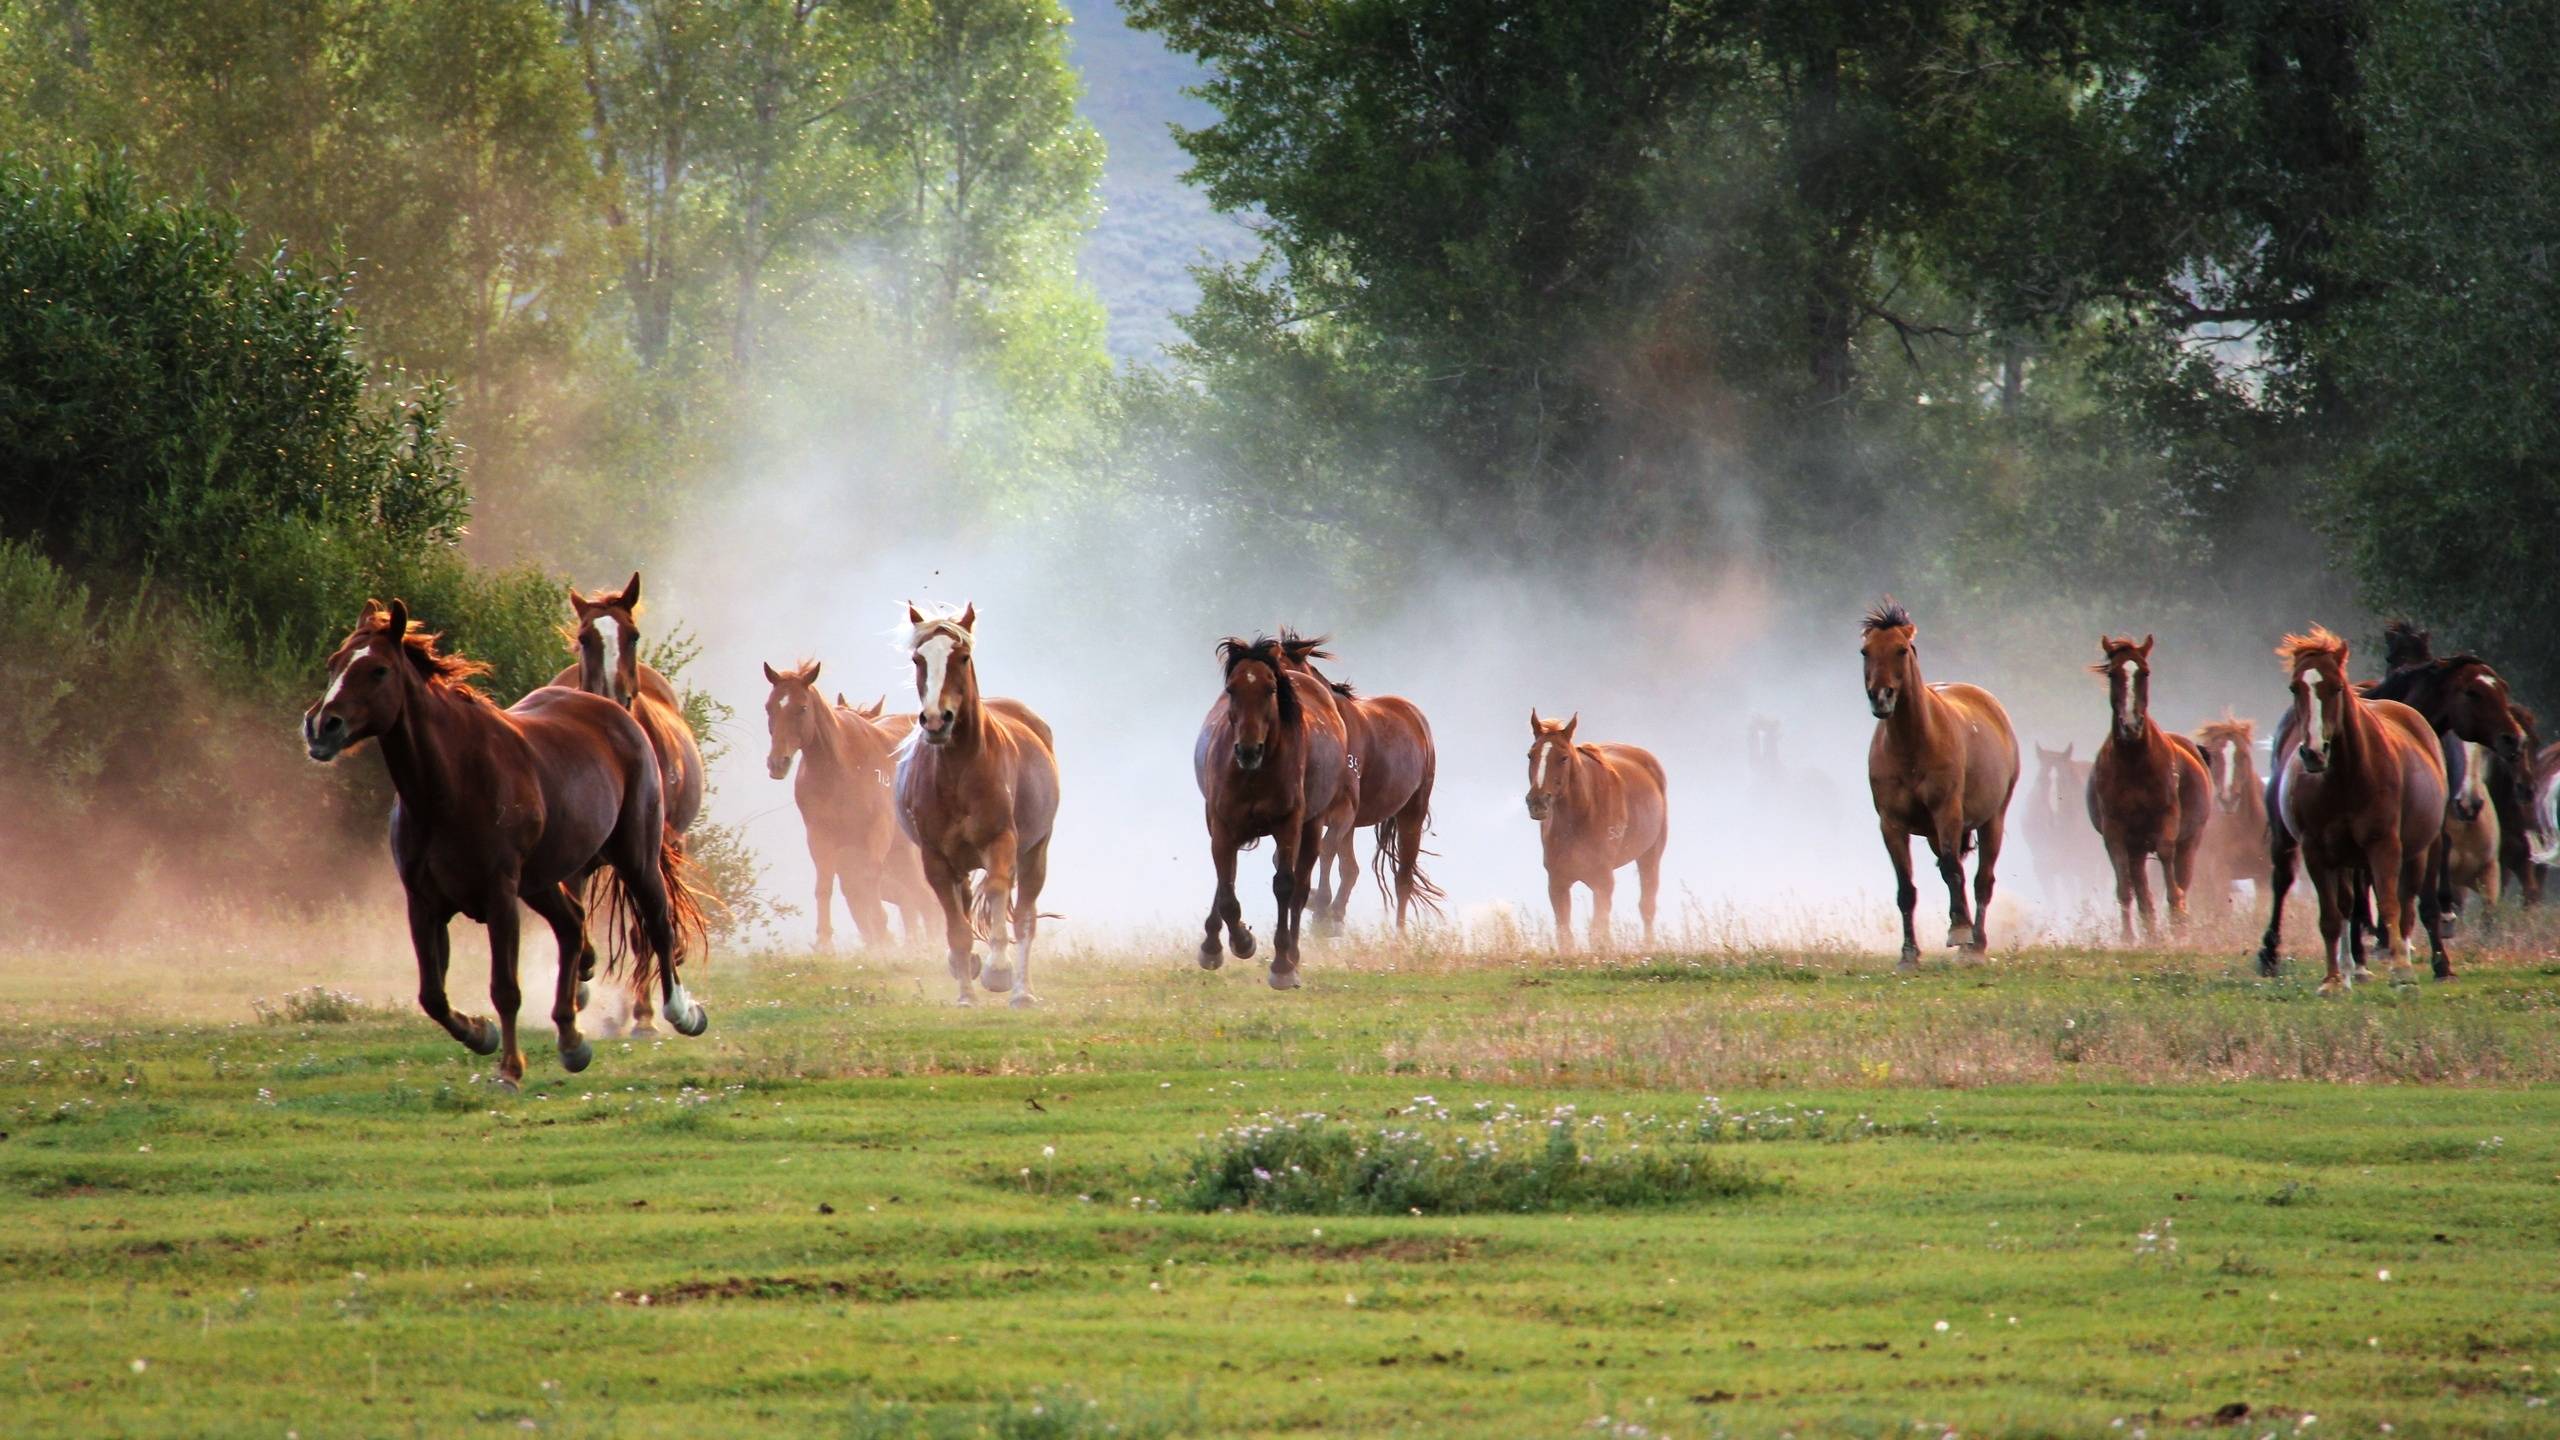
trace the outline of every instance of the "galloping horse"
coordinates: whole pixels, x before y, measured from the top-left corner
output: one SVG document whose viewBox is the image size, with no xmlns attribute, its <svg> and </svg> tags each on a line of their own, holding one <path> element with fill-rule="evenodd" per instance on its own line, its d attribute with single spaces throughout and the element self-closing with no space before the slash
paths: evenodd
<svg viewBox="0 0 2560 1440">
<path fill-rule="evenodd" d="M 1436 911 L 1443 893 L 1419 868 L 1436 774 L 1436 750 L 1430 725 L 1419 707 L 1399 696 L 1362 697 L 1349 683 L 1329 679 L 1311 662 L 1332 656 L 1322 637 L 1312 639 L 1284 630 L 1281 642 L 1287 663 L 1330 689 L 1344 726 L 1348 765 L 1356 790 L 1356 813 L 1349 823 L 1326 830 L 1316 868 L 1316 889 L 1312 901 L 1321 927 L 1341 928 L 1359 875 L 1355 840 L 1358 829 L 1376 826 L 1375 868 L 1381 894 L 1393 893 L 1398 932 L 1406 928 L 1408 912 L 1416 901 Z"/>
<path fill-rule="evenodd" d="M 2104 841 L 2114 872 L 2122 942 L 2132 943 L 2134 908 L 2139 905 L 2144 939 L 2156 939 L 2158 926 L 2144 860 L 2156 854 L 2162 867 L 2172 925 L 2184 925 L 2197 854 L 2211 814 L 2211 785 L 2200 753 L 2186 737 L 2165 732 L 2147 715 L 2154 637 L 2147 635 L 2138 645 L 2128 637 L 2102 637 L 2103 661 L 2090 668 L 2108 680 L 2111 718 L 2108 737 L 2096 751 L 2085 797 L 2090 822 Z"/>
<path fill-rule="evenodd" d="M 973 661 L 975 609 L 927 616 L 910 603 L 902 641 L 915 665 L 920 710 L 896 772 L 895 790 L 900 828 L 919 847 L 925 884 L 942 906 L 949 969 L 963 1005 L 972 1003 L 971 983 L 1010 992 L 1010 1004 L 1020 1009 L 1036 1002 L 1030 987 L 1031 951 L 1061 785 L 1050 727 L 1019 700 L 982 697 Z M 982 967 L 973 945 L 983 935 L 991 954 Z M 1018 965 L 1007 953 L 1018 942 Z"/>
<path fill-rule="evenodd" d="M 1989 693 L 1967 684 L 1925 685 L 1916 655 L 1916 626 L 1907 610 L 1889 599 L 1868 612 L 1863 621 L 1862 661 L 1869 708 L 1877 720 L 1868 760 L 1870 788 L 1885 847 L 1894 865 L 1903 932 L 1900 967 L 1915 968 L 1920 954 L 1912 922 L 1918 894 L 1912 876 L 1909 842 L 1915 832 L 1928 840 L 1950 895 L 1949 945 L 1987 953 L 1987 918 L 2005 826 L 2005 813 L 2019 774 L 2019 751 L 2006 710 Z M 1961 856 L 1979 845 L 1972 906 L 1966 902 Z"/>
<path fill-rule="evenodd" d="M 2514 763 L 2492 755 L 2489 795 L 2500 827 L 2500 862 L 2503 884 L 2515 889 L 2520 905 L 2531 907 L 2541 899 L 2542 875 L 2532 853 L 2538 834 L 2538 812 L 2535 801 L 2550 774 L 2554 747 L 2546 748 L 2539 738 L 2538 719 L 2528 707 L 2511 701 L 2510 710 L 2525 734 L 2523 753 Z"/>
<path fill-rule="evenodd" d="M 302 718 L 303 737 L 312 758 L 325 764 L 364 740 L 376 738 L 397 796 L 391 817 L 391 852 L 405 888 L 423 1010 L 476 1054 L 501 1053 L 497 1079 L 511 1088 L 522 1079 L 525 1058 L 517 1045 L 519 900 L 551 924 L 561 954 L 553 1013 L 563 1068 L 583 1071 L 593 1056 L 576 1023 L 585 912 L 579 888 L 601 866 L 620 882 L 612 897 L 617 919 L 642 935 L 634 983 L 656 982 L 667 1016 L 686 1035 L 702 1034 L 708 1019 L 676 979 L 681 950 L 702 936 L 702 917 L 682 875 L 682 858 L 664 814 L 657 762 L 638 723 L 609 701 L 559 687 L 542 687 L 503 712 L 469 683 L 487 667 L 439 650 L 397 598 L 386 608 L 368 600 L 363 616 L 328 661 L 329 685 Z M 457 912 L 487 925 L 491 952 L 491 996 L 498 1023 L 452 1012 L 446 994 L 450 920 Z"/>
<path fill-rule="evenodd" d="M 914 726 L 910 715 L 883 722 L 884 700 L 865 710 L 827 703 L 816 687 L 820 666 L 813 660 L 785 672 L 763 665 L 770 690 L 765 706 L 770 742 L 768 772 L 776 780 L 791 778 L 795 758 L 799 761 L 794 790 L 816 876 L 815 910 L 818 948 L 832 950 L 834 895 L 839 889 L 865 945 L 883 945 L 889 938 L 884 902 L 899 908 L 910 940 L 916 936 L 931 899 L 916 844 L 900 833 L 891 788 L 896 765 L 894 751 Z"/>
<path fill-rule="evenodd" d="M 1227 637 L 1216 646 L 1224 681 L 1195 741 L 1194 776 L 1201 791 L 1216 885 L 1197 960 L 1204 970 L 1220 968 L 1220 927 L 1224 926 L 1226 947 L 1238 959 L 1250 959 L 1256 946 L 1235 890 L 1236 852 L 1267 835 L 1275 844 L 1273 891 L 1277 907 L 1268 984 L 1275 989 L 1297 988 L 1299 981 L 1299 933 L 1329 826 L 1349 830 L 1358 810 L 1345 726 L 1330 685 L 1307 670 L 1293 667 L 1281 639 Z"/>
<path fill-rule="evenodd" d="M 2484 903 L 2484 921 L 2491 920 L 2500 894 L 2502 835 L 2499 811 L 2491 802 L 2492 766 L 2490 752 L 2472 742 L 2460 742 L 2466 749 L 2467 782 L 2451 801 L 2445 828 L 2446 871 L 2442 884 L 2456 914 L 2466 894 L 2478 894 Z"/>
<path fill-rule="evenodd" d="M 2347 679 L 2348 644 L 2316 625 L 2308 635 L 2288 635 L 2276 653 L 2287 665 L 2293 708 L 2281 733 L 2300 737 L 2298 744 L 2279 749 L 2273 780 L 2275 831 L 2297 848 L 2317 896 L 2326 963 L 2324 994 L 2345 987 L 2340 950 L 2366 882 L 2375 889 L 2375 917 L 2386 952 L 2398 943 L 2404 964 L 2413 952 L 2417 911 L 2424 910 L 2438 979 L 2453 974 L 2441 947 L 2436 898 L 2424 881 L 2447 811 L 2442 754 L 2430 725 L 2416 710 L 2393 700 L 2369 700 Z M 2279 917 L 2292 856 L 2277 852 L 2273 900 Z M 2279 933 L 2272 920 L 2260 956 L 2261 972 L 2274 974 Z"/>
<path fill-rule="evenodd" d="M 2075 759 L 2076 742 L 2054 751 L 2039 743 L 2034 747 L 2040 770 L 2030 785 L 2022 825 L 2039 886 L 2049 904 L 2058 906 L 2066 896 L 2095 891 L 2106 881 L 2111 869 L 2102 843 L 2086 821 L 2087 789 L 2093 765 Z"/>
<path fill-rule="evenodd" d="M 2214 786 L 2213 808 L 2197 863 L 2198 883 L 2218 904 L 2229 904 L 2232 884 L 2247 879 L 2259 895 L 2269 889 L 2266 799 L 2254 762 L 2254 724 L 2226 710 L 2221 719 L 2201 726 L 2194 737 Z"/>
<path fill-rule="evenodd" d="M 1597 952 L 1612 949 L 1611 910 L 1616 870 L 1632 863 L 1637 867 L 1643 942 L 1653 946 L 1661 862 L 1667 843 L 1667 778 L 1660 762 L 1650 751 L 1631 745 L 1608 743 L 1577 744 L 1578 712 L 1562 723 L 1543 720 L 1532 708 L 1527 810 L 1538 823 L 1559 952 L 1572 950 L 1571 889 L 1579 882 L 1593 895 L 1588 944 Z"/>
<path fill-rule="evenodd" d="M 640 605 L 641 574 L 635 570 L 623 589 L 585 594 L 570 586 L 566 592 L 577 621 L 571 640 L 579 662 L 555 675 L 550 684 L 616 700 L 642 727 L 659 762 L 668 826 L 679 836 L 688 831 L 701 815 L 707 778 L 698 743 L 683 714 L 680 697 L 663 674 L 639 660 L 640 633 L 635 616 Z M 655 1008 L 647 985 L 636 982 L 630 993 L 632 1034 L 654 1034 Z M 615 631 L 614 651 L 609 659 L 602 627 L 609 622 Z M 581 963 L 588 974 L 593 973 L 592 953 Z"/>
</svg>

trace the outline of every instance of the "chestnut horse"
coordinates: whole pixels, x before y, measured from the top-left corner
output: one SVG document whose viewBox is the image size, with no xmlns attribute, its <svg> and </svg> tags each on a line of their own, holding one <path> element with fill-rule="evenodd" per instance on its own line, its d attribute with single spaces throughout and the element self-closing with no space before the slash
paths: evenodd
<svg viewBox="0 0 2560 1440">
<path fill-rule="evenodd" d="M 690 830 L 702 810 L 707 777 L 697 741 L 683 715 L 680 697 L 663 674 L 639 659 L 640 632 L 635 618 L 640 604 L 641 576 L 636 570 L 622 590 L 583 594 L 571 586 L 566 591 L 577 622 L 570 638 L 579 662 L 555 675 L 549 683 L 612 699 L 628 710 L 643 729 L 659 762 L 668 825 L 679 836 Z M 647 986 L 635 980 L 630 996 L 630 1033 L 643 1035 L 655 1033 L 655 1007 Z M 601 630 L 610 623 L 615 633 L 611 654 Z M 591 950 L 582 965 L 589 976 L 595 966 Z M 582 987 L 579 999 L 583 1007 L 588 997 Z M 590 895 L 591 906 L 601 897 Z"/>
<path fill-rule="evenodd" d="M 2522 754 L 2514 763 L 2493 755 L 2489 794 L 2500 828 L 2500 861 L 2503 888 L 2513 888 L 2522 907 L 2539 903 L 2543 878 L 2531 852 L 2539 838 L 2536 799 L 2551 772 L 2552 748 L 2545 748 L 2539 737 L 2537 716 L 2523 704 L 2511 702 L 2510 708 L 2526 737 Z"/>
<path fill-rule="evenodd" d="M 1888 599 L 1864 616 L 1861 651 L 1868 707 L 1877 720 L 1868 758 L 1870 788 L 1885 847 L 1894 866 L 1903 932 L 1900 968 L 1916 968 L 1919 956 L 1913 921 L 1918 892 L 1912 876 L 1909 842 L 1915 832 L 1928 840 L 1949 893 L 1950 929 L 1946 945 L 1987 953 L 1987 918 L 2004 831 L 2006 811 L 2020 772 L 2019 750 L 2006 710 L 1988 692 L 1966 684 L 1925 685 L 1916 654 L 1916 625 L 1906 609 Z M 1973 904 L 1965 899 L 1962 854 L 1978 847 Z"/>
<path fill-rule="evenodd" d="M 1019 700 L 982 697 L 974 664 L 974 608 L 927 616 L 910 603 L 901 639 L 915 666 L 920 709 L 894 777 L 897 812 L 903 833 L 919 847 L 925 885 L 942 906 L 949 971 L 957 986 L 957 1004 L 971 1004 L 973 981 L 992 991 L 1008 991 L 1014 1008 L 1032 1006 L 1031 957 L 1060 787 L 1051 728 Z M 991 953 L 983 965 L 973 948 L 983 936 Z"/>
<path fill-rule="evenodd" d="M 476 1054 L 501 1053 L 497 1079 L 512 1089 L 526 1065 L 517 1043 L 519 900 L 551 924 L 561 954 L 553 1015 L 563 1069 L 582 1071 L 593 1057 L 576 1019 L 585 912 L 579 891 L 591 873 L 608 866 L 620 884 L 612 893 L 618 921 L 641 933 L 635 980 L 656 982 L 667 1016 L 686 1035 L 702 1034 L 708 1020 L 676 978 L 681 951 L 702 938 L 702 917 L 682 874 L 682 857 L 664 815 L 657 762 L 638 723 L 611 702 L 560 687 L 542 687 L 503 712 L 469 683 L 487 667 L 439 650 L 397 598 L 387 608 L 368 600 L 363 616 L 328 661 L 329 684 L 302 719 L 310 757 L 325 764 L 364 740 L 376 739 L 396 793 L 390 824 L 391 850 L 404 887 L 423 1010 Z M 450 919 L 459 912 L 488 927 L 496 1024 L 451 1010 L 446 993 Z"/>
<path fill-rule="evenodd" d="M 2105 845 L 2114 873 L 2122 943 L 2132 943 L 2137 903 L 2145 941 L 2157 940 L 2158 924 L 2145 860 L 2156 855 L 2161 864 L 2172 925 L 2183 926 L 2198 852 L 2212 812 L 2210 782 L 2200 753 L 2188 738 L 2163 731 L 2147 714 L 2154 638 L 2147 634 L 2138 645 L 2128 637 L 2102 637 L 2103 661 L 2090 668 L 2108 681 L 2110 713 L 2109 735 L 2096 750 L 2086 792 L 2087 816 Z"/>
<path fill-rule="evenodd" d="M 788 671 L 762 666 L 770 690 L 765 706 L 770 743 L 767 772 L 776 780 L 792 777 L 795 758 L 799 767 L 793 790 L 816 875 L 814 906 L 817 948 L 832 950 L 834 898 L 839 889 L 865 945 L 877 946 L 890 940 L 884 902 L 899 908 L 909 938 L 917 936 L 932 898 L 924 880 L 919 850 L 899 829 L 891 789 L 896 763 L 894 752 L 914 726 L 910 715 L 882 721 L 885 699 L 866 710 L 828 703 L 816 687 L 821 666 L 812 660 Z"/>
<path fill-rule="evenodd" d="M 1644 748 L 1614 743 L 1577 744 L 1578 712 L 1562 723 L 1543 720 L 1532 708 L 1527 810 L 1539 827 L 1559 952 L 1572 950 L 1571 893 L 1574 883 L 1586 885 L 1593 898 L 1587 940 L 1595 952 L 1613 949 L 1611 913 L 1616 871 L 1632 862 L 1637 868 L 1643 944 L 1653 946 L 1661 862 L 1667 843 L 1667 777 L 1658 759 Z"/>
<path fill-rule="evenodd" d="M 1348 768 L 1356 787 L 1357 809 L 1350 823 L 1327 829 L 1316 867 L 1316 888 L 1312 901 L 1321 927 L 1337 930 L 1343 925 L 1359 873 L 1355 842 L 1358 829 L 1376 827 L 1374 862 L 1381 895 L 1393 894 L 1398 931 L 1405 931 L 1409 910 L 1417 901 L 1436 912 L 1443 893 L 1419 868 L 1436 774 L 1436 752 L 1431 727 L 1419 707 L 1399 696 L 1362 697 L 1349 683 L 1329 679 L 1311 662 L 1332 656 L 1322 637 L 1310 639 L 1285 630 L 1281 641 L 1287 662 L 1329 688 L 1345 729 Z"/>
<path fill-rule="evenodd" d="M 2374 917 L 2386 952 L 2399 945 L 2401 964 L 2409 963 L 2418 911 L 2424 909 L 2438 979 L 2453 975 L 2440 945 L 2436 897 L 2425 882 L 2446 815 L 2446 784 L 2441 750 L 2426 718 L 2398 701 L 2368 699 L 2347 677 L 2349 647 L 2343 639 L 2316 625 L 2308 635 L 2289 635 L 2276 652 L 2287 668 L 2293 699 L 2284 733 L 2300 739 L 2279 752 L 2275 766 L 2273 814 L 2298 850 L 2317 899 L 2326 965 L 2322 993 L 2333 993 L 2349 983 L 2340 966 L 2342 949 L 2365 883 L 2374 889 Z M 2272 923 L 2260 957 L 2262 970 L 2273 974 L 2278 933 Z M 2286 874 L 2277 870 L 2274 899 L 2279 916 Z"/>
<path fill-rule="evenodd" d="M 2086 822 L 2087 788 L 2093 764 L 2075 759 L 2076 743 L 2055 751 L 2039 743 L 2034 747 L 2040 770 L 2030 785 L 2021 826 L 2046 904 L 2059 909 L 2066 900 L 2097 891 L 2105 882 L 2110 869 L 2104 846 Z"/>
<path fill-rule="evenodd" d="M 2466 894 L 2477 894 L 2482 898 L 2484 922 L 2490 919 L 2500 895 L 2502 838 L 2499 810 L 2490 802 L 2494 768 L 2490 752 L 2473 742 L 2458 742 L 2466 748 L 2467 782 L 2450 803 L 2445 829 L 2446 871 L 2443 884 L 2451 914 L 2458 914 Z"/>
<path fill-rule="evenodd" d="M 2201 726 L 2194 736 L 2213 784 L 2213 807 L 2196 868 L 2203 893 L 2219 905 L 2229 906 L 2233 884 L 2246 879 L 2261 896 L 2269 889 L 2266 797 L 2254 763 L 2254 724 L 2226 710 L 2221 719 Z"/>
<path fill-rule="evenodd" d="M 1331 687 L 1309 671 L 1294 667 L 1281 639 L 1229 637 L 1215 647 L 1223 670 L 1222 693 L 1209 709 L 1195 743 L 1194 776 L 1204 799 L 1206 825 L 1216 884 L 1197 959 L 1202 969 L 1220 968 L 1220 928 L 1224 927 L 1226 947 L 1237 959 L 1251 959 L 1256 947 L 1234 887 L 1238 851 L 1267 836 L 1273 840 L 1276 914 L 1268 985 L 1279 990 L 1300 985 L 1300 930 L 1329 826 L 1349 831 L 1357 811 L 1357 789 L 1343 720 Z"/>
</svg>

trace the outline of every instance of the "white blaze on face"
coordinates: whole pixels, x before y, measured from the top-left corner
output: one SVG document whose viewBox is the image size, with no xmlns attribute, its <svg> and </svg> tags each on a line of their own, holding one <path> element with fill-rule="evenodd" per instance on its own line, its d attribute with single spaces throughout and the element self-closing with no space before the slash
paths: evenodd
<svg viewBox="0 0 2560 1440">
<path fill-rule="evenodd" d="M 935 634 L 916 648 L 925 665 L 921 694 L 922 708 L 927 714 L 937 714 L 944 706 L 944 689 L 949 661 L 957 642 L 949 635 Z"/>
<path fill-rule="evenodd" d="M 2127 660 L 2122 670 L 2122 691 L 2117 703 L 2117 722 L 2120 728 L 2130 728 L 2133 722 L 2135 686 L 2142 673 L 2142 662 L 2138 660 Z"/>
<path fill-rule="evenodd" d="M 357 664 L 370 653 L 371 648 L 370 643 L 354 652 L 335 674 L 321 701 L 321 708 L 325 712 L 328 706 L 335 702 L 342 691 L 347 678 Z"/>
<path fill-rule="evenodd" d="M 1553 757 L 1553 745 L 1542 742 L 1537 748 L 1533 763 L 1532 778 L 1532 791 L 1544 789 L 1547 770 Z"/>
</svg>

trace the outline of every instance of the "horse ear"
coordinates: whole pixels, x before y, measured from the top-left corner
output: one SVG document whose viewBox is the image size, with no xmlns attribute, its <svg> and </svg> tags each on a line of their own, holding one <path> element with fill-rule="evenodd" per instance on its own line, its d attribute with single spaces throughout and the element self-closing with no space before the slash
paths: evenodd
<svg viewBox="0 0 2560 1440">
<path fill-rule="evenodd" d="M 385 628 L 395 640 L 404 640 L 408 633 L 410 620 L 405 601 L 395 597 L 387 607 Z"/>
<path fill-rule="evenodd" d="M 769 684 L 778 685 L 782 682 L 782 676 L 767 662 L 762 664 L 762 671 Z"/>
<path fill-rule="evenodd" d="M 2072 760 L 2076 746 L 2076 742 L 2071 742 L 2066 744 L 2062 752 L 2062 758 L 2066 763 Z"/>
<path fill-rule="evenodd" d="M 1562 732 L 1565 743 L 1571 746 L 1578 724 L 1579 714 L 1576 710 L 1564 725 Z"/>
<path fill-rule="evenodd" d="M 1538 712 L 1533 705 L 1529 713 L 1529 720 L 1534 734 L 1542 732 L 1544 727 Z"/>
<path fill-rule="evenodd" d="M 910 624 L 922 624 L 924 617 L 913 602 L 909 601 L 906 607 L 906 611 Z"/>
<path fill-rule="evenodd" d="M 819 661 L 812 660 L 800 672 L 798 677 L 802 683 L 814 686 L 818 678 L 821 666 Z"/>
<path fill-rule="evenodd" d="M 2147 662 L 2154 648 L 2155 638 L 2152 634 L 2147 633 L 2139 648 L 2139 652 Z"/>
<path fill-rule="evenodd" d="M 969 602 L 959 619 L 959 624 L 964 631 L 973 631 L 976 616 L 973 602 Z"/>
<path fill-rule="evenodd" d="M 641 573 L 635 569 L 622 593 L 622 601 L 625 608 L 636 609 L 640 603 L 641 587 Z"/>
<path fill-rule="evenodd" d="M 359 617 L 366 622 L 372 621 L 374 617 L 380 614 L 384 608 L 379 600 L 375 598 L 368 597 L 364 602 Z"/>
</svg>

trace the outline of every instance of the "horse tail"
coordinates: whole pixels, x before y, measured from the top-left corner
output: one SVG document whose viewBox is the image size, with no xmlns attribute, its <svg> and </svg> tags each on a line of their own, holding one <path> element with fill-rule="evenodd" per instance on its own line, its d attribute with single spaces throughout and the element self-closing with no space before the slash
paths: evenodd
<svg viewBox="0 0 2560 1440">
<path fill-rule="evenodd" d="M 664 916 L 672 940 L 663 961 L 670 976 L 688 955 L 708 956 L 708 911 L 723 902 L 698 882 L 699 869 L 684 851 L 681 833 L 671 826 L 664 826 L 656 856 Z M 609 867 L 596 874 L 592 888 L 597 908 L 605 911 L 608 948 L 604 966 L 609 974 L 620 975 L 628 968 L 634 988 L 643 991 L 661 981 L 657 948 L 651 941 L 652 914 L 615 870 Z"/>
<path fill-rule="evenodd" d="M 1446 895 L 1422 870 L 1420 860 L 1433 854 L 1421 845 L 1429 820 L 1428 802 L 1408 822 L 1406 811 L 1400 811 L 1377 826 L 1378 842 L 1372 855 L 1372 871 L 1382 895 L 1397 896 L 1399 892 L 1391 877 L 1393 873 L 1410 872 L 1412 898 L 1436 914 L 1442 913 L 1440 902 Z"/>
</svg>

